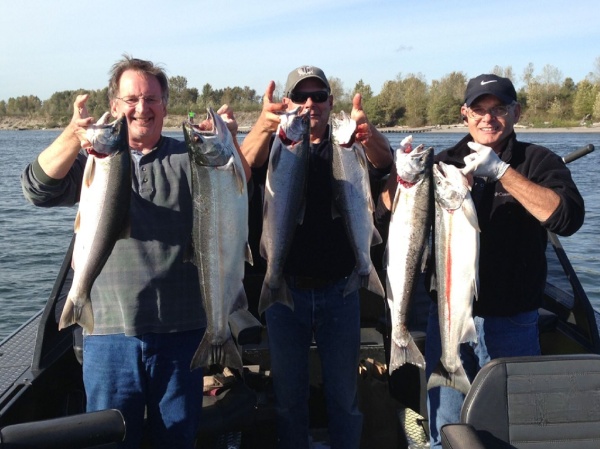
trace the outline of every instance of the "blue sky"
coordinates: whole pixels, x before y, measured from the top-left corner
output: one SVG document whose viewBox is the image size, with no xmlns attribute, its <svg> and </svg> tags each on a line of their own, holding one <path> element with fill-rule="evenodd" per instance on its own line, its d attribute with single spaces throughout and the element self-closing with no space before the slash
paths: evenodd
<svg viewBox="0 0 600 449">
<path fill-rule="evenodd" d="M 490 71 L 494 66 L 511 67 L 519 79 L 528 63 L 534 64 L 536 76 L 548 65 L 558 68 L 564 78 L 571 77 L 576 83 L 597 70 L 595 62 L 600 55 L 600 1 L 528 0 L 493 2 L 426 0 L 309 0 L 282 1 L 248 0 L 195 1 L 175 0 L 164 1 L 108 0 L 92 2 L 84 0 L 21 0 L 0 2 L 0 100 L 26 95 L 34 95 L 45 101 L 56 91 L 82 89 L 99 89 L 106 86 L 110 67 L 124 53 L 162 63 L 169 76 L 185 76 L 189 87 L 201 88 L 207 82 L 215 89 L 231 86 L 249 86 L 262 95 L 270 79 L 283 84 L 290 70 L 305 63 L 320 66 L 328 76 L 340 78 L 346 90 L 351 89 L 361 78 L 377 94 L 385 81 L 410 74 L 422 74 L 428 83 L 458 70 L 470 77 Z"/>
</svg>

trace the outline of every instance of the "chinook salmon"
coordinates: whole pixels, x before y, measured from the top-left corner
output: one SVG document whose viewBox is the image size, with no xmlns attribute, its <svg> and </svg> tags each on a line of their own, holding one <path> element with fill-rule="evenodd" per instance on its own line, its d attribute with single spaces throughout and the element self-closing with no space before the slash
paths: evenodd
<svg viewBox="0 0 600 449">
<path fill-rule="evenodd" d="M 258 312 L 261 314 L 274 303 L 278 302 L 294 309 L 294 303 L 283 274 L 284 265 L 290 248 L 297 225 L 303 222 L 305 207 L 305 187 L 310 145 L 310 114 L 298 115 L 299 108 L 281 115 L 280 120 L 270 152 L 265 188 L 263 211 L 263 227 L 260 245 L 260 254 L 268 262 L 259 302 Z"/>
<path fill-rule="evenodd" d="M 457 167 L 441 163 L 433 167 L 435 204 L 435 267 L 437 283 L 437 297 L 442 353 L 441 359 L 428 380 L 428 389 L 439 386 L 446 386 L 454 388 L 466 394 L 471 386 L 461 362 L 459 350 L 459 344 L 477 340 L 472 311 L 472 304 L 478 293 L 479 229 L 477 215 L 466 178 Z"/>
<path fill-rule="evenodd" d="M 356 122 L 342 112 L 340 119 L 332 118 L 332 165 L 334 209 L 343 219 L 347 234 L 355 256 L 355 266 L 349 278 L 343 296 L 350 294 L 362 287 L 384 298 L 385 294 L 383 287 L 371 259 L 370 250 L 371 246 L 381 243 L 382 239 L 373 222 L 374 202 L 371 195 L 369 176 L 366 156 L 362 145 L 355 141 Z"/>
<path fill-rule="evenodd" d="M 219 365 L 242 370 L 243 366 L 240 353 L 232 338 L 228 322 L 231 313 L 240 309 L 247 309 L 248 305 L 243 283 L 245 260 L 252 264 L 252 258 L 248 244 L 248 204 L 247 183 L 241 159 L 235 146 L 230 132 L 221 117 L 209 108 L 208 115 L 213 125 L 213 131 L 208 134 L 201 132 L 191 123 L 183 122 L 183 131 L 191 163 L 193 208 L 193 229 L 192 233 L 193 261 L 197 267 L 203 303 L 207 316 L 207 328 L 191 363 L 191 369 Z"/>
<path fill-rule="evenodd" d="M 392 205 L 386 253 L 387 298 L 391 313 L 392 328 L 389 373 L 408 362 L 424 369 L 425 361 L 407 327 L 408 313 L 419 276 L 425 266 L 425 250 L 428 246 L 428 242 L 433 216 L 433 185 L 432 181 L 433 149 L 420 145 L 413 150 L 410 145 L 402 146 L 395 153 L 395 163 L 398 183 Z"/>
<path fill-rule="evenodd" d="M 74 274 L 73 281 L 59 321 L 59 330 L 77 322 L 89 335 L 93 332 L 94 324 L 93 308 L 90 296 L 92 285 L 102 270 L 118 239 L 129 237 L 129 211 L 131 195 L 132 164 L 129 148 L 127 123 L 124 116 L 106 125 L 109 114 L 107 112 L 96 124 L 88 127 L 86 134 L 91 145 L 84 170 L 79 205 L 74 227 L 76 233 L 72 259 Z"/>
</svg>

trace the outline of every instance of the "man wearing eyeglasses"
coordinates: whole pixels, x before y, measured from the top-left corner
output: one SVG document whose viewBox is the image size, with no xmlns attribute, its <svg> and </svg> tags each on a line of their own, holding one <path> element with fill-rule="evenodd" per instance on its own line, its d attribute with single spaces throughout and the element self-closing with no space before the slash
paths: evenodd
<svg viewBox="0 0 600 449">
<path fill-rule="evenodd" d="M 538 308 L 542 306 L 547 270 L 545 252 L 548 231 L 561 235 L 571 235 L 581 227 L 584 219 L 584 203 L 562 159 L 547 148 L 517 140 L 514 128 L 520 117 L 521 109 L 514 86 L 509 79 L 484 73 L 468 82 L 461 113 L 470 133 L 455 146 L 436 155 L 435 160 L 458 166 L 473 179 L 472 195 L 477 211 L 480 229 L 479 280 L 478 297 L 472 308 L 477 332 L 477 342 L 461 344 L 461 360 L 471 382 L 482 366 L 493 358 L 540 354 L 538 331 Z M 428 390 L 429 422 L 432 448 L 441 448 L 440 429 L 444 424 L 459 422 L 464 395 L 457 390 L 447 387 L 438 387 Z M 426 375 L 428 379 L 440 360 L 441 348 L 437 306 L 434 302 L 430 309 L 426 346 Z"/>
<path fill-rule="evenodd" d="M 299 108 L 310 115 L 310 153 L 306 192 L 306 205 L 303 223 L 298 226 L 283 270 L 294 301 L 294 310 L 279 303 L 272 304 L 265 312 L 269 339 L 270 356 L 276 403 L 278 448 L 309 449 L 309 349 L 313 338 L 317 345 L 321 363 L 329 422 L 329 435 L 332 448 L 350 449 L 359 447 L 362 424 L 362 417 L 357 407 L 357 380 L 360 340 L 360 312 L 358 291 L 343 297 L 344 286 L 354 266 L 354 256 L 341 219 L 332 219 L 331 159 L 332 155 L 329 120 L 334 100 L 328 80 L 321 69 L 311 66 L 302 66 L 290 72 L 285 86 L 284 97 L 280 103 L 273 103 L 275 83 L 271 81 L 265 93 L 261 115 L 242 143 L 242 152 L 253 169 L 253 179 L 264 184 L 273 135 L 279 123 L 278 113 Z M 356 138 L 364 145 L 372 175 L 378 177 L 388 173 L 393 160 L 389 142 L 367 119 L 361 104 L 361 95 L 354 96 L 351 117 L 357 124 Z"/>
<path fill-rule="evenodd" d="M 92 289 L 94 324 L 93 333 L 84 335 L 83 375 L 88 411 L 117 408 L 123 413 L 126 424 L 126 437 L 120 448 L 139 448 L 142 440 L 145 417 L 153 448 L 193 449 L 202 407 L 203 369 L 190 370 L 190 363 L 206 328 L 206 317 L 202 305 L 197 269 L 186 257 L 192 232 L 191 166 L 185 142 L 161 135 L 169 97 L 168 80 L 163 69 L 151 62 L 126 56 L 113 66 L 109 83 L 110 112 L 115 119 L 125 114 L 128 126 L 129 145 L 133 161 L 130 215 L 130 237 L 118 241 Z M 86 110 L 87 95 L 78 95 L 75 101 L 72 121 L 61 134 L 23 173 L 22 180 L 25 197 L 37 206 L 74 206 L 79 200 L 87 153 L 83 148 L 91 146 L 86 136 L 86 128 L 94 122 Z M 223 110 L 224 118 L 236 126 L 230 110 Z"/>
</svg>

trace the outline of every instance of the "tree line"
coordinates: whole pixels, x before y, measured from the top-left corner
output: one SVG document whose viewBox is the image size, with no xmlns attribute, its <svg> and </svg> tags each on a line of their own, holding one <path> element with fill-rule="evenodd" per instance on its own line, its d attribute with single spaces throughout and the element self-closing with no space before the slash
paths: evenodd
<svg viewBox="0 0 600 449">
<path fill-rule="evenodd" d="M 454 124 L 460 122 L 459 112 L 468 78 L 463 72 L 453 72 L 428 84 L 423 73 L 400 75 L 384 83 L 379 94 L 375 95 L 370 85 L 361 80 L 351 89 L 346 89 L 341 79 L 333 76 L 329 79 L 334 97 L 334 112 L 351 111 L 353 94 L 360 93 L 363 99 L 363 107 L 371 122 L 379 126 L 407 126 L 416 127 Z M 554 66 L 546 65 L 539 74 L 535 74 L 534 66 L 530 62 L 520 77 L 515 75 L 512 68 L 496 66 L 489 72 L 511 79 L 516 86 L 520 80 L 522 85 L 516 94 L 523 108 L 521 124 L 540 127 L 588 125 L 600 119 L 600 56 L 595 60 L 595 71 L 590 73 L 582 80 L 575 82 L 571 77 L 564 78 L 560 70 Z M 170 88 L 169 113 L 173 115 L 185 115 L 189 112 L 205 111 L 208 106 L 215 108 L 226 103 L 233 107 L 234 111 L 260 111 L 262 104 L 262 95 L 247 86 L 215 89 L 207 82 L 200 91 L 194 87 L 188 87 L 187 79 L 183 76 L 169 77 Z M 90 96 L 87 105 L 91 116 L 99 117 L 109 108 L 107 92 L 108 88 L 86 91 L 82 90 L 57 92 L 44 102 L 32 95 L 0 100 L 0 116 L 43 117 L 48 128 L 66 126 L 72 115 L 72 106 L 75 96 L 87 92 Z M 275 93 L 276 101 L 281 98 L 283 86 L 278 82 Z"/>
</svg>

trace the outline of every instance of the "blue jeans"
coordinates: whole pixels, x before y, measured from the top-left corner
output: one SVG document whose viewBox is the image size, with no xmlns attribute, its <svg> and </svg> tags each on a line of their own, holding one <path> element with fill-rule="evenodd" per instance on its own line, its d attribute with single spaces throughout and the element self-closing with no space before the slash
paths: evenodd
<svg viewBox="0 0 600 449">
<path fill-rule="evenodd" d="M 309 349 L 314 336 L 320 358 L 326 401 L 331 449 L 353 449 L 359 447 L 362 424 L 362 417 L 357 404 L 357 383 L 360 343 L 360 309 L 358 292 L 343 296 L 346 279 L 322 289 L 291 289 L 294 302 L 294 312 L 284 305 L 276 303 L 266 310 L 266 317 L 269 340 L 271 367 L 276 403 L 277 430 L 279 442 L 277 448 L 304 449 L 309 448 Z"/>
<path fill-rule="evenodd" d="M 538 311 L 536 310 L 508 317 L 474 317 L 478 341 L 460 344 L 460 353 L 462 364 L 471 383 L 480 369 L 492 359 L 503 357 L 537 355 L 541 353 L 539 342 L 538 325 Z M 461 409 L 465 396 L 457 390 L 449 387 L 438 387 L 427 391 L 431 449 L 441 448 L 440 430 L 443 425 L 460 422 Z M 428 379 L 440 360 L 441 354 L 441 342 L 437 304 L 432 303 L 430 310 L 427 330 L 426 351 L 426 378 Z"/>
<path fill-rule="evenodd" d="M 154 448 L 170 448 L 193 449 L 202 409 L 203 379 L 202 368 L 190 372 L 190 362 L 202 338 L 203 329 L 184 332 L 161 334 L 148 333 L 140 336 L 128 337 L 123 334 L 105 335 L 89 335 L 84 338 L 83 376 L 87 399 L 87 411 L 117 408 L 124 414 L 126 426 L 126 438 L 120 448 L 139 449 L 143 432 L 145 411 L 147 415 L 147 424 Z"/>
</svg>

